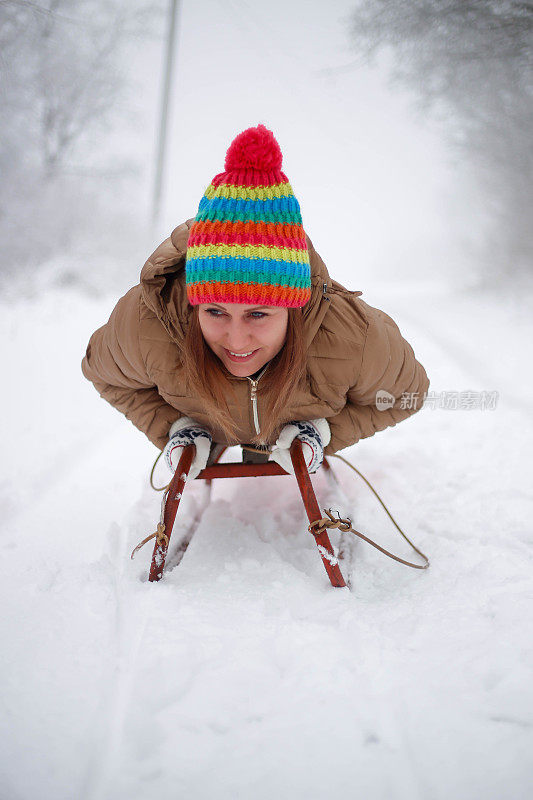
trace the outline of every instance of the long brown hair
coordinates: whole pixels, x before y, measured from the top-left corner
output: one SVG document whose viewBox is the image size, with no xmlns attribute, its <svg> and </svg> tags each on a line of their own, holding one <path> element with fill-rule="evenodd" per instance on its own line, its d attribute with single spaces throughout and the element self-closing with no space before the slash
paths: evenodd
<svg viewBox="0 0 533 800">
<path fill-rule="evenodd" d="M 186 377 L 187 391 L 200 400 L 213 423 L 223 431 L 229 441 L 236 440 L 236 426 L 231 417 L 226 398 L 230 392 L 236 400 L 234 388 L 222 363 L 210 348 L 204 338 L 201 330 L 197 305 L 195 304 L 184 342 L 183 361 Z M 258 391 L 265 400 L 265 409 L 262 414 L 260 434 L 253 437 L 250 444 L 268 444 L 279 425 L 280 411 L 288 406 L 306 374 L 306 357 L 303 338 L 303 318 L 301 308 L 289 308 L 286 336 L 283 346 L 270 363 L 258 387 Z"/>
</svg>

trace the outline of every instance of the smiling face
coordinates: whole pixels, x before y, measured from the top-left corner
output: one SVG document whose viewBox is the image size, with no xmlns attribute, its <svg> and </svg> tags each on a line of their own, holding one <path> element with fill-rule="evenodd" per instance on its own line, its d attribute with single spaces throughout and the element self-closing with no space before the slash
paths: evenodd
<svg viewBox="0 0 533 800">
<path fill-rule="evenodd" d="M 246 377 L 254 374 L 280 351 L 285 341 L 288 318 L 288 309 L 284 307 L 248 305 L 236 303 L 203 303 L 198 306 L 198 317 L 203 336 L 210 348 L 219 358 L 230 373 L 238 377 Z"/>
</svg>

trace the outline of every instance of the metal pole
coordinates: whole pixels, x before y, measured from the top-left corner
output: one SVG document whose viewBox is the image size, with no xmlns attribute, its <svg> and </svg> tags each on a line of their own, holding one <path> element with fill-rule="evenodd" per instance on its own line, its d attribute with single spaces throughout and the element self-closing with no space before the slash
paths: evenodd
<svg viewBox="0 0 533 800">
<path fill-rule="evenodd" d="M 152 227 L 154 230 L 160 214 L 163 180 L 163 171 L 165 163 L 170 91 L 172 80 L 176 37 L 181 4 L 180 0 L 169 0 L 169 7 L 164 79 L 162 89 L 160 111 L 160 120 L 158 136 L 152 207 Z"/>
</svg>

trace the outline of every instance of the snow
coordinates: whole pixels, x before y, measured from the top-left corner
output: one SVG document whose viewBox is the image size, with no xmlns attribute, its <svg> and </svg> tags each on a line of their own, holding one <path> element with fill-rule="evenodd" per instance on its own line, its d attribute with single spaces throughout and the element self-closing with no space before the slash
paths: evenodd
<svg viewBox="0 0 533 800">
<path fill-rule="evenodd" d="M 157 450 L 83 380 L 79 363 L 91 332 L 106 319 L 115 298 L 85 298 L 70 289 L 52 289 L 38 297 L 3 304 L 0 319 L 4 376 L 2 441 L 7 469 L 0 492 L 3 554 L 0 684 L 2 688 L 0 794 L 5 799 L 129 798 L 327 798 L 336 792 L 375 799 L 525 798 L 530 792 L 533 718 L 531 501 L 529 464 L 531 376 L 524 368 L 532 329 L 527 300 L 457 292 L 430 285 L 397 289 L 375 285 L 363 298 L 391 313 L 429 371 L 433 391 L 499 390 L 495 410 L 425 410 L 404 422 L 343 452 L 375 486 L 402 527 L 432 561 L 429 571 L 410 571 L 354 538 L 350 590 L 331 588 L 292 476 L 214 481 L 211 502 L 205 506 L 206 488 L 201 480 L 186 483 L 168 556 L 191 521 L 198 527 L 182 562 L 157 584 L 147 583 L 151 542 L 130 561 L 132 547 L 156 528 L 161 497 L 149 488 L 148 475 Z M 417 560 L 365 485 L 340 461 L 331 459 L 343 491 L 332 489 L 322 471 L 312 477 L 321 507 L 336 509 L 357 528 L 404 558 Z M 165 466 L 157 465 L 155 484 L 166 483 Z M 335 548 L 346 534 L 330 532 Z"/>
</svg>

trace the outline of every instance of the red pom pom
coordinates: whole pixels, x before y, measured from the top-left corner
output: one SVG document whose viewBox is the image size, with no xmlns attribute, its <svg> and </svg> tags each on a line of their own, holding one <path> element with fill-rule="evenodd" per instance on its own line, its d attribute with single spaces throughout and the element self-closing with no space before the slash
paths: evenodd
<svg viewBox="0 0 533 800">
<path fill-rule="evenodd" d="M 238 135 L 231 144 L 227 152 L 225 162 L 226 172 L 247 169 L 254 169 L 264 171 L 271 171 L 280 170 L 282 165 L 282 155 L 281 150 L 272 132 L 260 123 L 258 126 L 247 129 Z"/>
</svg>

